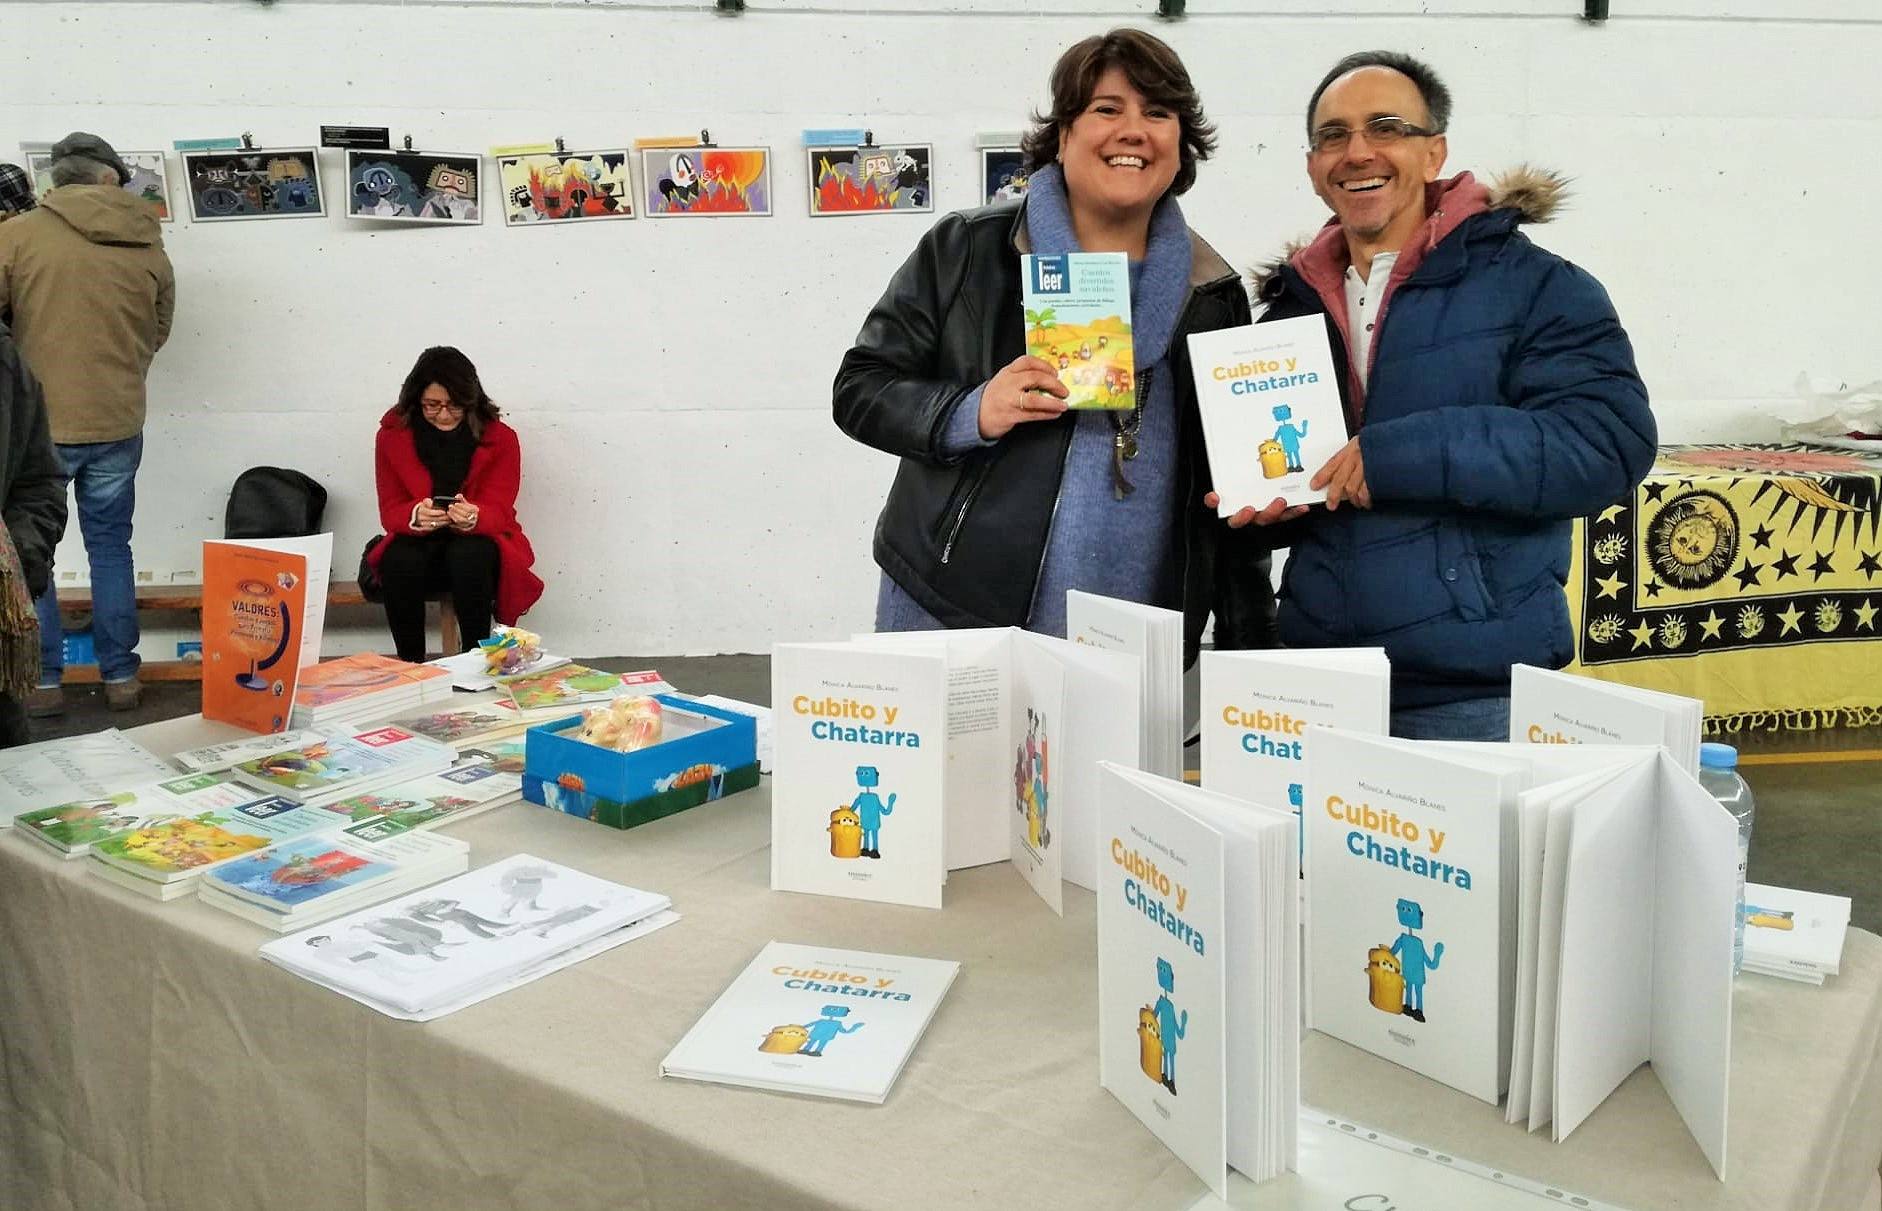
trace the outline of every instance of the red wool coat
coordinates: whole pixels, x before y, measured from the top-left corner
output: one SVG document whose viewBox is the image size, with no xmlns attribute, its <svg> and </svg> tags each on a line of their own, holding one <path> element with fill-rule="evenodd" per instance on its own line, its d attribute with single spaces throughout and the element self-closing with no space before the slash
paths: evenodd
<svg viewBox="0 0 1882 1211">
<path fill-rule="evenodd" d="M 464 498 L 478 507 L 478 522 L 471 532 L 492 538 L 499 552 L 499 573 L 493 612 L 498 622 L 512 626 L 539 599 L 545 585 L 532 571 L 534 552 L 517 519 L 514 508 L 520 484 L 520 447 L 515 431 L 498 419 L 486 423 L 461 492 Z M 381 523 L 387 536 L 413 535 L 410 524 L 415 505 L 431 496 L 431 475 L 418 458 L 411 430 L 395 408 L 384 414 L 376 439 L 375 473 Z M 375 571 L 386 544 L 376 544 L 368 559 Z"/>
</svg>

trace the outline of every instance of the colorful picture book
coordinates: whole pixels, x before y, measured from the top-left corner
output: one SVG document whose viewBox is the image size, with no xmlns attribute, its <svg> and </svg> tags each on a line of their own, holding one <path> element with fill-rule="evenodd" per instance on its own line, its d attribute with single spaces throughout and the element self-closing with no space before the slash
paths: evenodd
<svg viewBox="0 0 1882 1211">
<path fill-rule="evenodd" d="M 1840 959 L 1850 919 L 1851 901 L 1846 897 L 1747 883 L 1745 889 L 1743 970 L 1819 985 L 1840 971 Z"/>
<path fill-rule="evenodd" d="M 1382 648 L 1322 649 L 1201 652 L 1200 659 L 1200 777 L 1202 786 L 1242 799 L 1301 815 L 1307 763 L 1316 725 L 1382 735 L 1389 729 L 1390 667 Z"/>
<path fill-rule="evenodd" d="M 958 962 L 869 953 L 772 941 L 763 948 L 661 1062 L 661 1075 L 882 1104 L 958 973 Z"/>
<path fill-rule="evenodd" d="M 69 859 L 85 856 L 92 844 L 121 832 L 149 826 L 172 817 L 235 807 L 256 797 L 252 790 L 235 782 L 225 773 L 191 774 L 95 797 L 21 813 L 14 824 L 19 834 L 40 841 Z"/>
<path fill-rule="evenodd" d="M 351 735 L 337 734 L 240 762 L 232 767 L 236 777 L 264 792 L 278 794 L 297 802 L 327 802 L 365 789 L 450 768 L 458 754 L 448 746 L 417 736 L 403 729 L 386 726 Z"/>
<path fill-rule="evenodd" d="M 267 943 L 260 949 L 263 958 L 393 1017 L 428 1021 L 678 920 L 666 896 L 613 883 L 528 854 L 517 854 L 444 882 Z"/>
<path fill-rule="evenodd" d="M 1067 592 L 1066 638 L 1074 643 L 1137 657 L 1141 665 L 1140 744 L 1143 770 L 1166 778 L 1181 779 L 1184 771 L 1184 717 L 1183 614 L 1175 611 L 1073 590 Z"/>
<path fill-rule="evenodd" d="M 356 823 L 377 821 L 385 831 L 398 832 L 428 829 L 456 822 L 520 800 L 522 793 L 520 773 L 499 770 L 495 764 L 478 756 L 463 755 L 452 768 L 320 804 L 321 809 Z"/>
<path fill-rule="evenodd" d="M 466 871 L 470 851 L 467 842 L 439 834 L 410 833 L 370 818 L 343 827 L 283 842 L 216 867 L 203 876 L 198 896 L 207 903 L 282 932 L 330 918 L 366 903 L 379 901 Z"/>
<path fill-rule="evenodd" d="M 241 762 L 327 738 L 321 733 L 306 728 L 286 732 L 255 736 L 199 747 L 174 754 L 172 760 L 188 772 L 205 772 L 228 769 Z"/>
<path fill-rule="evenodd" d="M 483 700 L 460 700 L 392 719 L 389 724 L 442 743 L 462 747 L 519 734 L 529 726 L 528 721 L 506 706 L 499 706 L 495 700 L 487 698 Z"/>
<path fill-rule="evenodd" d="M 1312 477 L 1346 444 L 1348 433 L 1324 317 L 1315 315 L 1189 335 L 1188 347 L 1212 481 L 1220 499 L 1219 514 L 1227 518 L 1246 506 L 1262 509 L 1278 497 L 1291 506 L 1323 502 L 1327 492 L 1311 487 Z"/>
<path fill-rule="evenodd" d="M 1292 814 L 1101 761 L 1099 821 L 1106 859 L 1098 887 L 1100 1082 L 1223 1199 L 1230 1165 L 1257 1183 L 1294 1167 L 1300 1078 L 1300 942 L 1296 823 Z"/>
<path fill-rule="evenodd" d="M 189 881 L 217 865 L 293 837 L 334 827 L 333 817 L 278 796 L 258 796 L 233 807 L 174 817 L 110 836 L 92 843 L 93 871 L 152 898 L 167 899 L 194 889 Z"/>
<path fill-rule="evenodd" d="M 437 665 L 408 663 L 373 653 L 362 653 L 322 662 L 303 671 L 291 719 L 294 728 L 336 728 L 364 722 L 381 720 L 416 709 L 426 703 L 450 697 L 453 692 L 449 671 Z"/>
<path fill-rule="evenodd" d="M 594 669 L 574 663 L 567 663 L 549 670 L 504 680 L 501 685 L 519 712 L 542 712 L 602 703 L 629 691 L 624 682 L 624 675 Z M 647 693 L 652 691 L 636 688 L 632 693 Z"/>
<path fill-rule="evenodd" d="M 1307 977 L 1310 1026 L 1489 1102 L 1504 1101 L 1506 1119 L 1565 1138 L 1640 1064 L 1651 1062 L 1673 1105 L 1717 1172 L 1724 1172 L 1737 865 L 1737 822 L 1664 748 L 1415 742 L 1320 728 L 1312 738 L 1306 796 Z"/>
<path fill-rule="evenodd" d="M 1517 743 L 1560 744 L 1642 744 L 1664 746 L 1685 770 L 1697 776 L 1703 728 L 1703 703 L 1696 699 L 1521 664 L 1511 666 L 1510 741 Z"/>
<path fill-rule="evenodd" d="M 228 723 L 258 733 L 276 733 L 287 728 L 300 679 L 306 629 L 309 570 L 306 554 L 230 542 L 206 541 L 202 549 L 204 576 L 202 611 L 203 662 L 202 713 L 205 719 Z"/>
<path fill-rule="evenodd" d="M 114 728 L 85 735 L 42 741 L 0 751 L 0 828 L 11 828 L 20 812 L 83 800 L 98 801 L 123 788 L 163 780 L 177 773 L 169 763 Z"/>
<path fill-rule="evenodd" d="M 1127 257 L 1121 253 L 1023 254 L 1022 259 L 1022 290 L 1027 352 L 1052 364 L 1069 392 L 1066 402 L 1070 408 L 1128 410 L 1136 404 L 1129 269 Z"/>
</svg>

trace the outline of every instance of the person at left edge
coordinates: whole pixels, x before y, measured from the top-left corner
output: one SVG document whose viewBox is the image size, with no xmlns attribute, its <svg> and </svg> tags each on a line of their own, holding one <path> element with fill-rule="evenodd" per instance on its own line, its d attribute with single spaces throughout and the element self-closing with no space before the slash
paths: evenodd
<svg viewBox="0 0 1882 1211">
<path fill-rule="evenodd" d="M 531 570 L 535 554 L 514 512 L 521 472 L 520 446 L 514 430 L 499 419 L 498 407 L 483 390 L 473 363 L 454 347 L 432 347 L 421 354 L 401 387 L 397 403 L 383 415 L 376 440 L 375 475 L 381 520 L 387 537 L 372 548 L 367 560 L 381 578 L 386 616 L 399 659 L 416 662 L 425 659 L 425 600 L 449 591 L 465 651 L 490 635 L 492 618 L 511 626 L 540 598 L 544 584 Z M 434 498 L 449 498 L 444 508 L 434 504 Z"/>
<path fill-rule="evenodd" d="M 5 517 L 0 532 L 0 749 L 28 741 L 25 701 L 37 685 L 41 644 L 34 601 L 50 584 L 53 552 L 64 531 L 67 518 L 65 478 L 53 441 L 39 384 L 26 366 L 7 328 L 0 324 L 0 513 Z"/>
<path fill-rule="evenodd" d="M 847 435 L 902 459 L 874 534 L 874 555 L 882 571 L 875 619 L 879 631 L 1013 625 L 1063 636 L 1066 590 L 1074 588 L 1184 610 L 1186 664 L 1213 609 L 1217 647 L 1271 646 L 1273 603 L 1245 598 L 1232 614 L 1216 608 L 1228 585 L 1267 582 L 1266 544 L 1229 530 L 1199 503 L 1208 481 L 1185 335 L 1249 323 L 1248 298 L 1234 270 L 1186 226 L 1178 201 L 1216 144 L 1197 92 L 1175 51 L 1143 30 L 1119 29 L 1084 39 L 1064 52 L 1051 73 L 1051 106 L 1024 139 L 1029 185 L 1026 197 L 945 216 L 925 235 L 870 313 L 833 382 L 833 416 Z M 1138 412 L 1067 412 L 1055 366 L 1026 354 L 1021 297 L 1022 253 L 1124 252 L 1130 260 Z M 1123 435 L 1134 441 L 1136 457 L 1113 460 Z"/>
</svg>

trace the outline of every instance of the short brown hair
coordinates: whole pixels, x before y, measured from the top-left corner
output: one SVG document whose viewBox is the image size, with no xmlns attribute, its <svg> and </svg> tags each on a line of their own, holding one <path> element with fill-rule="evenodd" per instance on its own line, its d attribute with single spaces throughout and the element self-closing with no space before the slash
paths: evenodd
<svg viewBox="0 0 1882 1211">
<path fill-rule="evenodd" d="M 1209 158 L 1216 146 L 1216 127 L 1205 118 L 1198 93 L 1177 53 L 1162 40 L 1143 30 L 1122 27 L 1078 41 L 1061 55 L 1051 72 L 1051 111 L 1031 115 L 1034 126 L 1021 140 L 1028 174 L 1056 160 L 1062 131 L 1071 125 L 1089 103 L 1100 77 L 1113 66 L 1121 69 L 1132 85 L 1149 101 L 1175 110 L 1181 127 L 1179 168 L 1169 192 L 1180 196 L 1195 183 L 1198 162 Z"/>
<path fill-rule="evenodd" d="M 415 426 L 422 418 L 422 394 L 433 382 L 443 387 L 453 402 L 463 409 L 465 423 L 473 435 L 481 438 L 485 424 L 498 418 L 500 410 L 484 391 L 474 366 L 464 354 L 454 347 L 440 346 L 426 349 L 419 357 L 400 388 L 397 409 L 407 427 Z"/>
</svg>

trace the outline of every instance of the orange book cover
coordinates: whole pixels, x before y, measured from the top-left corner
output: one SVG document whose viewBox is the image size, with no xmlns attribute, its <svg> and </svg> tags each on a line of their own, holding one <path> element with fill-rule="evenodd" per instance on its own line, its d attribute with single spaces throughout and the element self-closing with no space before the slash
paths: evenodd
<svg viewBox="0 0 1882 1211">
<path fill-rule="evenodd" d="M 306 558 L 302 555 L 217 541 L 204 542 L 203 648 L 202 713 L 205 718 L 229 723 L 261 734 L 285 730 L 293 704 L 300 667 L 301 636 L 305 625 Z"/>
<path fill-rule="evenodd" d="M 448 670 L 430 664 L 413 664 L 374 653 L 358 653 L 353 655 L 324 661 L 303 672 L 296 698 L 299 706 L 309 709 L 330 706 L 401 685 L 413 684 L 448 676 Z"/>
</svg>

